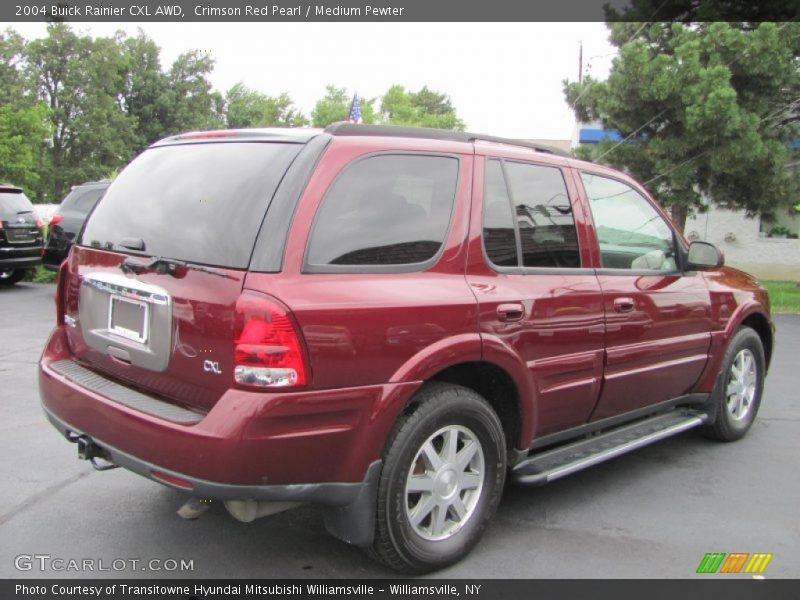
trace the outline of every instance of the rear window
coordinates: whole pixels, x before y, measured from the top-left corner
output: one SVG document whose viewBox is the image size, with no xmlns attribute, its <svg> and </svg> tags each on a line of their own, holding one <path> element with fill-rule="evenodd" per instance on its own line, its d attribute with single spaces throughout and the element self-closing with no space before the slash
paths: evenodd
<svg viewBox="0 0 800 600">
<path fill-rule="evenodd" d="M 144 254 L 215 266 L 246 268 L 266 209 L 284 173 L 303 146 L 299 144 L 222 142 L 167 146 L 148 149 L 121 172 L 90 217 L 82 238 L 83 245 L 132 253 L 141 242 Z"/>
<path fill-rule="evenodd" d="M 308 271 L 346 271 L 351 267 L 422 266 L 436 256 L 444 241 L 451 217 L 457 182 L 459 163 L 457 158 L 441 156 L 403 154 L 399 155 L 378 155 L 359 160 L 347 167 L 329 189 L 317 214 L 307 254 Z"/>
<path fill-rule="evenodd" d="M 10 192 L 2 191 L 0 194 L 0 220 L 7 220 L 14 217 L 20 213 L 33 212 L 33 206 L 23 192 Z"/>
<path fill-rule="evenodd" d="M 88 214 L 102 195 L 106 191 L 107 187 L 78 188 L 72 191 L 62 202 L 60 206 L 61 210 L 73 210 L 80 213 Z"/>
</svg>

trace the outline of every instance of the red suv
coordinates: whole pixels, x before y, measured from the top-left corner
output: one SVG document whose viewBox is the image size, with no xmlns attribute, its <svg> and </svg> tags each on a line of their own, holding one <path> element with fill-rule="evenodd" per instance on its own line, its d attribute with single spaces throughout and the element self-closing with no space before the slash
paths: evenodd
<svg viewBox="0 0 800 600">
<path fill-rule="evenodd" d="M 58 274 L 57 323 L 40 360 L 40 389 L 45 412 L 56 428 L 99 468 L 119 466 L 202 499 L 221 500 L 238 519 L 249 520 L 300 501 L 323 505 L 327 530 L 401 571 L 423 573 L 457 561 L 474 546 L 498 506 L 506 478 L 538 485 L 693 427 L 721 441 L 743 437 L 756 417 L 774 340 L 767 293 L 752 277 L 722 265 L 722 256 L 710 243 L 687 243 L 644 189 L 622 173 L 525 143 L 450 131 L 338 124 L 323 130 L 252 130 L 191 133 L 164 139 L 143 152 L 112 183 Z"/>
</svg>

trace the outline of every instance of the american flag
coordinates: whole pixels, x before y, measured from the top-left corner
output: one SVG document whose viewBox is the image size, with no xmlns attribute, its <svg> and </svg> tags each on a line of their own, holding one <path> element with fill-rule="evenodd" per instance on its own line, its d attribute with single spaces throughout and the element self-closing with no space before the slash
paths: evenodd
<svg viewBox="0 0 800 600">
<path fill-rule="evenodd" d="M 353 123 L 361 123 L 362 118 L 360 106 L 360 101 L 358 96 L 355 92 L 352 102 L 350 112 L 348 118 L 348 122 Z"/>
</svg>

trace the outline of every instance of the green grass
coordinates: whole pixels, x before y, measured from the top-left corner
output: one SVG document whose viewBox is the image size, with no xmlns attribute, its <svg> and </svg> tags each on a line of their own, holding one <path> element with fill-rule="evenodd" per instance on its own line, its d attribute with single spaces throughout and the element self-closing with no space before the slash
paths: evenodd
<svg viewBox="0 0 800 600">
<path fill-rule="evenodd" d="M 39 265 L 34 269 L 29 272 L 25 279 L 34 283 L 54 283 L 57 278 L 57 273 L 46 270 L 43 266 Z"/>
<path fill-rule="evenodd" d="M 761 283 L 767 288 L 770 297 L 772 312 L 777 313 L 800 313 L 800 286 L 797 282 L 777 281 L 765 281 Z"/>
</svg>

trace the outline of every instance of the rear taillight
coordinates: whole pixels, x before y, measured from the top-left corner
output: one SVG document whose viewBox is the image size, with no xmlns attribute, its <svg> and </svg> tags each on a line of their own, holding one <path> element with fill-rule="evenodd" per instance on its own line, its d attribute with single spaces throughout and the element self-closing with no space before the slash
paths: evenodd
<svg viewBox="0 0 800 600">
<path fill-rule="evenodd" d="M 282 388 L 304 386 L 307 382 L 307 371 L 303 347 L 294 321 L 287 308 L 274 299 L 256 292 L 244 291 L 237 301 L 235 309 L 235 318 L 234 379 L 238 384 L 261 388 Z"/>
<path fill-rule="evenodd" d="M 58 271 L 55 297 L 56 309 L 56 323 L 58 327 L 64 324 L 66 295 L 66 289 L 68 280 L 70 273 L 68 264 L 68 260 L 64 260 L 59 267 Z"/>
<path fill-rule="evenodd" d="M 54 214 L 49 223 L 50 226 L 56 225 L 56 224 L 60 223 L 62 219 L 62 215 L 60 214 Z"/>
</svg>

